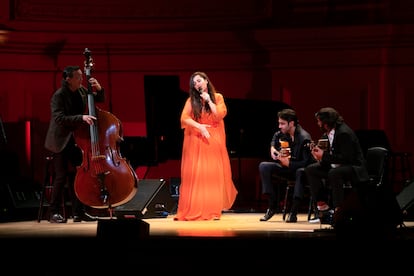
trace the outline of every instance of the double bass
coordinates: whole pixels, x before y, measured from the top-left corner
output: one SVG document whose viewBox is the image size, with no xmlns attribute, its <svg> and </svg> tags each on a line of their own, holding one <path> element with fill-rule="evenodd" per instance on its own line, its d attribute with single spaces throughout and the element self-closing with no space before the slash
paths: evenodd
<svg viewBox="0 0 414 276">
<path fill-rule="evenodd" d="M 110 210 L 114 207 L 124 204 L 134 197 L 138 188 L 138 177 L 128 161 L 120 154 L 120 144 L 123 140 L 122 124 L 120 120 L 110 112 L 101 109 L 95 106 L 92 84 L 89 83 L 93 62 L 90 51 L 87 47 L 84 52 L 85 60 L 85 72 L 88 82 L 88 114 L 94 116 L 98 119 L 91 125 L 86 125 L 81 127 L 75 131 L 75 140 L 82 152 L 82 163 L 77 167 L 74 185 L 75 193 L 81 202 L 86 205 L 95 208 L 109 208 Z"/>
</svg>

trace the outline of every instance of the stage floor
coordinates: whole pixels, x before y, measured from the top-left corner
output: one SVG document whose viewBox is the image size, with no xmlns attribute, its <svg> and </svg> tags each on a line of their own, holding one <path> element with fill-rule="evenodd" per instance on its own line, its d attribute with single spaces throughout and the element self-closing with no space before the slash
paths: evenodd
<svg viewBox="0 0 414 276">
<path fill-rule="evenodd" d="M 336 233 L 329 224 L 312 224 L 308 222 L 306 214 L 298 214 L 298 223 L 287 223 L 282 220 L 282 214 L 277 214 L 268 221 L 264 222 L 258 221 L 264 213 L 249 213 L 227 212 L 222 215 L 221 220 L 203 221 L 173 221 L 173 215 L 163 218 L 158 218 L 140 219 L 149 226 L 147 238 L 176 238 L 180 237 L 187 238 L 210 238 L 214 237 L 223 238 L 257 238 L 274 239 L 295 238 L 312 239 L 317 238 L 336 239 Z M 35 220 L 0 223 L 0 239 L 19 238 L 96 238 L 99 222 L 88 222 L 74 223 L 70 218 L 67 223 L 60 224 L 50 223 L 46 220 L 39 221 Z M 403 231 L 395 238 L 409 240 L 414 239 L 414 235 L 411 235 L 411 229 L 414 229 L 414 221 L 405 221 L 403 228 L 407 231 Z M 117 219 L 101 218 L 100 222 L 113 221 L 117 221 Z"/>
<path fill-rule="evenodd" d="M 281 214 L 276 214 L 273 218 L 266 222 L 258 221 L 264 213 L 224 213 L 220 220 L 204 221 L 173 221 L 173 214 L 165 218 L 157 218 L 143 219 L 141 220 L 149 224 L 149 237 L 238 237 L 242 236 L 269 237 L 276 235 L 294 235 L 299 234 L 305 236 L 321 229 L 329 229 L 330 225 L 316 224 L 310 224 L 306 219 L 306 215 L 299 214 L 297 223 L 287 223 L 283 221 Z M 29 237 L 33 238 L 56 237 L 97 237 L 97 222 L 89 222 L 73 223 L 71 218 L 67 223 L 59 224 L 50 223 L 46 220 L 38 221 L 25 221 L 0 223 L 0 238 L 6 238 Z M 103 218 L 103 222 L 110 218 Z"/>
<path fill-rule="evenodd" d="M 202 273 L 244 273 L 248 270 L 255 274 L 266 271 L 281 270 L 283 265 L 292 266 L 296 269 L 310 268 L 317 264 L 321 265 L 331 257 L 343 265 L 342 255 L 346 253 L 348 261 L 352 259 L 352 268 L 358 263 L 366 265 L 368 259 L 372 259 L 372 265 L 392 264 L 389 261 L 382 263 L 379 258 L 398 258 L 399 269 L 402 263 L 411 264 L 411 261 L 403 262 L 409 255 L 403 253 L 414 247 L 414 222 L 409 221 L 400 229 L 395 237 L 374 239 L 375 233 L 354 234 L 343 240 L 338 238 L 337 233 L 328 225 L 312 224 L 308 223 L 306 214 L 300 214 L 297 223 L 285 223 L 281 214 L 276 214 L 271 220 L 264 222 L 258 221 L 264 213 L 243 213 L 229 212 L 223 214 L 221 220 L 207 221 L 173 221 L 173 214 L 165 218 L 155 218 L 134 220 L 137 224 L 115 224 L 106 229 L 105 235 L 99 234 L 108 221 L 104 218 L 97 222 L 89 222 L 73 223 L 71 219 L 66 224 L 52 224 L 45 220 L 18 221 L 0 223 L 0 241 L 2 252 L 2 267 L 9 267 L 20 272 L 32 272 L 36 269 L 43 275 L 54 275 L 65 272 L 77 273 L 106 274 L 114 269 L 119 273 L 143 272 L 158 273 L 182 273 L 187 274 Z M 145 225 L 149 233 L 145 236 Z"/>
</svg>

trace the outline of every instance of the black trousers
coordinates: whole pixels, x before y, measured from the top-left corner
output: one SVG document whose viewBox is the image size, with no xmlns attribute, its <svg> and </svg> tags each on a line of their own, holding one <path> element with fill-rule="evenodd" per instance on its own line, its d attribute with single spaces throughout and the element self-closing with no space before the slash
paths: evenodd
<svg viewBox="0 0 414 276">
<path fill-rule="evenodd" d="M 274 210 L 278 209 L 279 189 L 276 185 L 273 180 L 273 175 L 279 176 L 283 178 L 291 180 L 295 180 L 295 185 L 293 194 L 293 198 L 302 199 L 304 194 L 304 187 L 306 184 L 306 179 L 304 171 L 304 168 L 299 168 L 294 172 L 285 167 L 282 167 L 279 163 L 270 161 L 264 161 L 259 164 L 259 171 L 261 180 L 262 188 L 262 193 L 269 195 L 269 201 L 268 208 Z"/>
<path fill-rule="evenodd" d="M 320 191 L 324 182 L 321 180 L 324 180 L 329 190 L 331 190 L 332 198 L 332 202 L 333 208 L 340 207 L 344 199 L 344 186 L 345 182 L 350 181 L 353 183 L 355 179 L 355 175 L 352 166 L 342 165 L 336 168 L 329 167 L 325 166 L 321 166 L 320 163 L 314 163 L 306 167 L 305 171 L 309 185 L 310 185 L 311 195 L 314 200 L 318 201 L 321 197 Z"/>
<path fill-rule="evenodd" d="M 73 143 L 69 143 L 63 151 L 59 153 L 52 153 L 53 159 L 52 161 L 54 173 L 53 178 L 53 191 L 51 197 L 50 206 L 50 210 L 51 214 L 61 213 L 64 210 L 61 210 L 63 196 L 62 196 L 65 192 L 65 185 L 68 185 L 69 190 L 69 194 L 72 204 L 72 209 L 73 215 L 80 215 L 84 211 L 84 207 L 77 197 L 74 190 L 74 182 L 76 174 L 76 166 L 80 164 L 81 160 L 81 153 L 79 148 Z"/>
</svg>

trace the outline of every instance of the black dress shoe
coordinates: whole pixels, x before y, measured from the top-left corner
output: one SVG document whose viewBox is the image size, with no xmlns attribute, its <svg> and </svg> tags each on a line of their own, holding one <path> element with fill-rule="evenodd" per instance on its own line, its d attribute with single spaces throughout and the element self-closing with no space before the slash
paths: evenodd
<svg viewBox="0 0 414 276">
<path fill-rule="evenodd" d="M 97 216 L 93 216 L 89 214 L 86 211 L 81 217 L 83 221 L 97 221 L 98 219 L 98 217 Z"/>
<path fill-rule="evenodd" d="M 81 215 L 74 215 L 73 218 L 73 222 L 77 222 L 86 221 L 86 222 L 91 221 L 97 221 L 98 219 L 98 217 L 93 216 L 85 212 Z"/>
<path fill-rule="evenodd" d="M 273 217 L 276 212 L 275 210 L 271 209 L 267 209 L 266 213 L 265 214 L 261 219 L 260 217 L 260 221 L 266 221 Z"/>
<path fill-rule="evenodd" d="M 322 224 L 328 224 L 333 225 L 334 223 L 334 219 L 335 211 L 333 209 L 329 209 L 329 210 L 322 212 L 319 215 L 321 223 Z"/>
<path fill-rule="evenodd" d="M 288 223 L 296 223 L 297 221 L 297 215 L 293 213 L 290 213 L 287 218 L 286 221 Z"/>
<path fill-rule="evenodd" d="M 52 223 L 66 223 L 67 221 L 62 215 L 58 214 L 53 214 L 50 218 L 49 222 Z"/>
</svg>

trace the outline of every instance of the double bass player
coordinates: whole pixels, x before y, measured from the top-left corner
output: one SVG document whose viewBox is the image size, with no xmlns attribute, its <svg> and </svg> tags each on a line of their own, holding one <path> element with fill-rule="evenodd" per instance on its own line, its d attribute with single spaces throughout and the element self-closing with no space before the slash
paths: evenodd
<svg viewBox="0 0 414 276">
<path fill-rule="evenodd" d="M 64 68 L 62 75 L 61 86 L 52 96 L 50 101 L 51 115 L 49 126 L 44 144 L 46 149 L 51 152 L 53 160 L 52 161 L 54 172 L 53 184 L 54 188 L 51 196 L 50 209 L 50 217 L 49 222 L 54 223 L 63 223 L 68 222 L 66 218 L 62 216 L 61 210 L 62 202 L 62 194 L 67 180 L 68 182 L 72 203 L 72 210 L 73 222 L 90 221 L 98 219 L 86 213 L 86 206 L 80 202 L 75 193 L 74 188 L 74 181 L 76 173 L 76 168 L 80 163 L 82 158 L 80 149 L 76 144 L 74 135 L 74 131 L 84 124 L 93 125 L 96 117 L 86 114 L 88 95 L 88 89 L 82 85 L 83 79 L 83 73 L 79 66 L 68 66 Z M 99 83 L 97 79 L 91 77 L 87 80 L 94 91 L 93 95 L 96 102 L 103 102 L 105 98 L 104 90 Z"/>
</svg>

